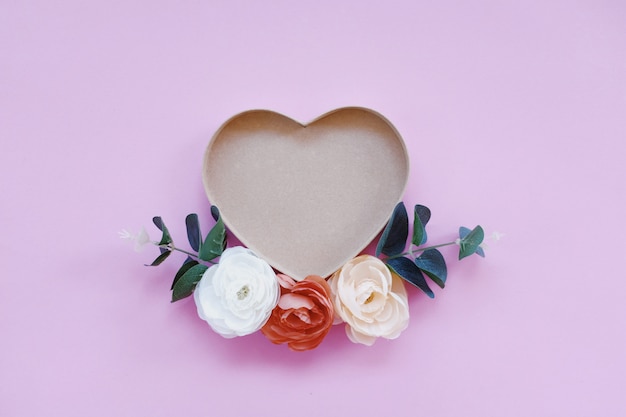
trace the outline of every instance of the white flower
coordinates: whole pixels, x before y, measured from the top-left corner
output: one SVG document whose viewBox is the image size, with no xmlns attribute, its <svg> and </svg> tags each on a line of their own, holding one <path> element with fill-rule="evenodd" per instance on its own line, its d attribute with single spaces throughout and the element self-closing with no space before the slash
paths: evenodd
<svg viewBox="0 0 626 417">
<path fill-rule="evenodd" d="M 226 338 L 230 338 L 250 334 L 260 329 L 268 320 L 272 311 L 278 302 L 280 294 L 280 288 L 275 274 L 269 264 L 255 255 L 251 250 L 241 247 L 234 247 L 225 250 L 221 256 L 219 264 L 211 266 L 203 275 L 195 288 L 194 297 L 199 316 L 209 324 L 213 330 Z"/>
<path fill-rule="evenodd" d="M 369 255 L 361 255 L 347 263 L 343 268 L 335 273 L 329 280 L 336 314 L 347 324 L 346 332 L 351 342 L 372 345 L 378 337 L 394 339 L 408 326 L 409 314 L 407 294 L 401 278 L 392 274 L 381 260 Z"/>
<path fill-rule="evenodd" d="M 137 253 L 138 252 L 142 251 L 146 244 L 151 243 L 150 238 L 144 226 L 136 235 L 129 232 L 125 229 L 120 230 L 118 233 L 121 239 L 130 240 L 135 242 L 134 249 Z"/>
</svg>

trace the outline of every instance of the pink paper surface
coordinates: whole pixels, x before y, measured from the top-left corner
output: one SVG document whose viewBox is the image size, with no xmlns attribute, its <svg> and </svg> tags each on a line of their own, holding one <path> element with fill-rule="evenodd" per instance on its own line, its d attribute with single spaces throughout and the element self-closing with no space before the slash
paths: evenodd
<svg viewBox="0 0 626 417">
<path fill-rule="evenodd" d="M 618 1 L 388 2 L 225 2 L 219 1 L 7 1 L 0 3 L 0 226 L 0 416 L 244 416 L 392 415 L 397 416 L 622 416 L 626 414 L 626 277 L 624 273 L 626 94 L 626 4 Z M 154 247 L 138 254 L 116 234 L 122 228 L 136 231 L 144 224 L 156 239 L 151 216 L 162 215 L 176 240 L 184 241 L 184 215 L 196 211 L 207 224 L 210 216 L 201 181 L 202 154 L 213 132 L 230 116 L 251 108 L 268 108 L 306 122 L 332 109 L 349 105 L 366 106 L 384 114 L 405 138 L 412 166 L 405 203 L 428 205 L 434 213 L 428 231 L 432 242 L 454 239 L 457 227 L 481 224 L 487 232 L 504 232 L 505 238 L 487 249 L 487 259 L 472 257 L 457 263 L 453 247 L 443 251 L 449 262 L 448 286 L 432 300 L 410 287 L 411 324 L 396 341 L 379 340 L 372 348 L 351 344 L 338 325 L 317 350 L 298 354 L 270 343 L 260 334 L 226 341 L 197 317 L 192 298 L 170 305 L 169 285 L 182 257 L 154 269 L 144 267 L 155 255 Z"/>
</svg>

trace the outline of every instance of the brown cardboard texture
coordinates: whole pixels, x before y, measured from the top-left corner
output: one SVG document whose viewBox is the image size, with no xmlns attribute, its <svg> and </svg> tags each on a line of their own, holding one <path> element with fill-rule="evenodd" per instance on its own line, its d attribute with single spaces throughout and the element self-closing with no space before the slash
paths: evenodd
<svg viewBox="0 0 626 417">
<path fill-rule="evenodd" d="M 309 275 L 329 276 L 362 251 L 384 227 L 397 203 L 401 200 L 408 179 L 409 163 L 405 145 L 396 129 L 383 116 L 369 109 L 350 107 L 334 110 L 305 125 L 272 111 L 252 110 L 238 114 L 223 124 L 209 143 L 204 159 L 203 180 L 208 200 L 220 209 L 224 223 L 241 242 L 279 271 L 300 281 Z"/>
</svg>

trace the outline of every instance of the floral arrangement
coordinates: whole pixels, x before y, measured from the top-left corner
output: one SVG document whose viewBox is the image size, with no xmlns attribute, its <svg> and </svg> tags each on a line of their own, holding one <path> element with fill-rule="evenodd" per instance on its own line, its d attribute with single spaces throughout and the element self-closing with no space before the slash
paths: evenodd
<svg viewBox="0 0 626 417">
<path fill-rule="evenodd" d="M 144 228 L 136 235 L 123 230 L 119 236 L 134 241 L 137 251 L 150 242 L 158 247 L 160 254 L 149 266 L 158 266 L 176 251 L 186 254 L 187 258 L 175 275 L 171 288 L 172 303 L 193 295 L 199 316 L 216 332 L 226 338 L 249 335 L 260 330 L 273 344 L 286 344 L 292 351 L 303 351 L 313 349 L 320 345 L 333 324 L 345 323 L 346 333 L 351 342 L 372 345 L 378 338 L 395 339 L 408 327 L 409 309 L 405 282 L 411 283 L 433 299 L 434 295 L 426 278 L 443 289 L 447 278 L 447 269 L 444 257 L 437 248 L 450 245 L 459 245 L 458 259 L 462 259 L 474 254 L 484 257 L 483 245 L 484 231 L 480 225 L 471 229 L 460 226 L 458 238 L 453 241 L 425 247 L 427 240 L 426 226 L 431 216 L 430 210 L 422 205 L 415 205 L 412 233 L 409 241 L 409 219 L 405 205 L 401 202 L 395 208 L 377 243 L 375 256 L 362 254 L 351 260 L 328 278 L 312 275 L 299 282 L 277 271 L 249 249 L 241 246 L 228 247 L 228 234 L 217 207 L 211 206 L 211 213 L 215 223 L 203 239 L 197 214 L 189 214 L 185 220 L 190 251 L 176 246 L 161 217 L 154 217 L 153 222 L 161 233 L 160 241 L 151 241 Z M 494 240 L 501 236 L 494 232 Z"/>
</svg>

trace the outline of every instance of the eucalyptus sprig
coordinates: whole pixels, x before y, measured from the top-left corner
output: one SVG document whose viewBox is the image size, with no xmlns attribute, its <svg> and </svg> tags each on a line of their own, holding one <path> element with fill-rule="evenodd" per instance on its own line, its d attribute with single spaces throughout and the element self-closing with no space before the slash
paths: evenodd
<svg viewBox="0 0 626 417">
<path fill-rule="evenodd" d="M 178 301 L 191 295 L 196 285 L 211 264 L 215 264 L 214 260 L 222 254 L 227 245 L 226 229 L 216 206 L 211 206 L 211 213 L 216 222 L 203 241 L 197 213 L 190 214 L 185 218 L 188 240 L 193 252 L 182 249 L 175 245 L 171 236 L 161 217 L 154 217 L 153 221 L 157 228 L 163 233 L 160 242 L 154 242 L 160 251 L 160 255 L 148 266 L 156 266 L 161 264 L 172 252 L 176 251 L 186 254 L 187 257 L 177 272 L 171 285 L 172 295 L 172 302 Z"/>
<path fill-rule="evenodd" d="M 430 219 L 431 213 L 427 207 L 422 205 L 416 205 L 414 209 L 413 232 L 407 251 L 407 241 L 409 233 L 409 223 L 408 214 L 404 203 L 400 202 L 396 206 L 389 221 L 384 229 L 376 248 L 376 256 L 387 255 L 382 259 L 390 270 L 408 282 L 420 289 L 430 297 L 434 299 L 434 295 L 425 278 L 424 274 L 441 288 L 444 288 L 447 277 L 447 268 L 445 260 L 438 248 L 455 244 L 459 245 L 459 260 L 476 253 L 484 258 L 484 251 L 480 245 L 484 239 L 484 231 L 480 225 L 471 230 L 465 227 L 459 227 L 459 238 L 454 241 L 428 246 L 423 246 L 427 241 L 426 225 Z"/>
</svg>

